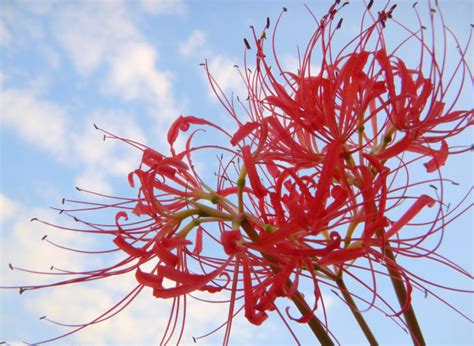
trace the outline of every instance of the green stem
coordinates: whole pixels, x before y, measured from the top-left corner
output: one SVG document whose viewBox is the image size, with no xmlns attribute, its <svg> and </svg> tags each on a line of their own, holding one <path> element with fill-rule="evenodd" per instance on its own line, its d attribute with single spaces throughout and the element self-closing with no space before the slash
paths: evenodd
<svg viewBox="0 0 474 346">
<path fill-rule="evenodd" d="M 413 341 L 415 345 L 423 346 L 426 345 L 421 329 L 418 322 L 413 308 L 411 303 L 408 308 L 403 313 L 405 320 L 410 332 Z M 406 289 L 404 284 L 399 270 L 394 266 L 387 265 L 387 267 L 391 280 L 393 286 L 397 296 L 400 306 L 403 308 L 408 298 Z M 397 263 L 394 255 L 390 248 L 386 247 L 384 253 L 386 257 L 390 259 L 393 263 Z"/>
<path fill-rule="evenodd" d="M 357 307 L 343 280 L 341 276 L 336 282 L 342 294 L 352 313 L 357 321 L 368 341 L 370 345 L 379 345 L 369 326 L 368 325 L 360 312 Z"/>
<path fill-rule="evenodd" d="M 334 343 L 329 335 L 327 330 L 313 313 L 311 308 L 308 305 L 303 297 L 300 292 L 296 291 L 296 293 L 290 298 L 303 316 L 307 316 L 311 314 L 311 319 L 307 323 L 313 333 L 318 339 L 320 341 L 321 345 L 328 346 L 334 345 Z M 254 228 L 246 218 L 241 221 L 241 227 L 246 233 L 249 238 L 254 242 L 258 241 L 259 237 Z M 281 270 L 274 264 L 277 262 L 273 256 L 262 253 L 262 255 L 270 264 L 270 268 L 274 273 L 278 273 Z M 293 286 L 291 280 L 288 280 L 287 285 L 289 287 Z"/>
</svg>

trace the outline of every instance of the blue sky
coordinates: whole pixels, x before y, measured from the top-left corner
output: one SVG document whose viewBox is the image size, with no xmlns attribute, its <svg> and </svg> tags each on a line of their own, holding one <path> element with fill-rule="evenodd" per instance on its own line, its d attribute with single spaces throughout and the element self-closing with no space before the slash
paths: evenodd
<svg viewBox="0 0 474 346">
<path fill-rule="evenodd" d="M 283 5 L 289 9 L 280 28 L 278 46 L 280 60 L 289 71 L 297 66 L 296 45 L 304 47 L 312 31 L 312 18 L 301 2 L 291 1 L 93 1 L 4 1 L 0 3 L 0 71 L 1 93 L 0 141 L 1 145 L 0 215 L 1 235 L 1 285 L 42 282 L 44 278 L 8 270 L 8 263 L 46 271 L 52 264 L 65 268 L 77 268 L 80 262 L 87 267 L 102 266 L 104 259 L 82 257 L 56 249 L 40 239 L 46 234 L 56 242 L 77 246 L 94 246 L 95 239 L 52 230 L 28 221 L 32 216 L 68 224 L 48 207 L 59 205 L 62 198 L 85 199 L 73 187 L 78 186 L 107 194 L 130 195 L 126 176 L 141 160 L 138 153 L 122 143 L 102 140 L 102 135 L 92 128 L 94 123 L 107 130 L 166 152 L 166 129 L 179 114 L 191 114 L 231 126 L 225 112 L 213 96 L 200 63 L 208 59 L 211 71 L 225 92 L 247 96 L 233 65 L 242 65 L 243 38 L 250 36 L 249 24 L 262 28 L 268 15 L 273 25 Z M 44 314 L 56 320 L 82 322 L 98 315 L 134 285 L 134 277 L 128 277 L 95 284 L 32 292 L 19 296 L 17 292 L 1 291 L 0 341 L 35 341 L 60 334 L 65 330 L 37 319 Z M 65 343 L 128 343 L 151 344 L 157 341 L 167 320 L 167 302 L 156 301 L 145 291 L 129 308 L 113 319 L 59 341 Z M 420 291 L 414 293 L 420 321 L 431 344 L 472 344 L 474 340 L 471 324 L 432 298 L 425 299 Z M 441 252 L 472 272 L 473 255 L 472 212 L 449 226 Z M 262 328 L 254 328 L 238 318 L 231 339 L 236 344 L 291 344 L 292 340 L 278 318 L 272 317 Z M 333 330 L 344 344 L 365 343 L 343 303 L 328 290 L 326 300 Z M 190 336 L 204 334 L 223 320 L 228 310 L 217 305 L 195 305 L 189 307 L 187 343 L 191 343 Z M 459 189 L 449 188 L 446 199 L 454 203 L 472 184 L 472 160 L 465 156 L 451 158 L 442 173 L 461 183 Z M 440 2 L 448 24 L 464 42 L 469 31 L 473 9 L 470 1 Z M 368 317 L 381 341 L 398 344 L 409 343 L 409 339 L 389 319 L 370 311 Z M 462 281 L 427 263 L 412 267 L 464 288 L 473 288 L 472 282 Z M 344 35 L 352 36 L 357 25 L 357 1 L 353 1 L 344 14 Z M 448 294 L 443 295 L 473 318 L 473 299 L 467 295 Z M 307 1 L 308 6 L 320 15 L 328 6 L 328 1 Z M 310 344 L 314 340 L 304 326 L 295 326 L 301 341 Z M 409 2 L 403 2 L 397 11 L 414 19 Z M 450 144 L 472 143 L 472 134 L 468 133 Z M 467 91 L 459 107 L 472 108 L 472 100 Z M 222 336 L 216 333 L 202 343 L 219 343 Z M 206 163 L 201 163 L 202 172 L 206 173 Z"/>
</svg>

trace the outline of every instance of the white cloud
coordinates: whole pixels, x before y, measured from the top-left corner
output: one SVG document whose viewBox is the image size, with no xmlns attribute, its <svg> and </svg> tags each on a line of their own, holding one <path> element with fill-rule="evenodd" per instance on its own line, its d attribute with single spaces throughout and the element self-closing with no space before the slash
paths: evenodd
<svg viewBox="0 0 474 346">
<path fill-rule="evenodd" d="M 148 13 L 156 15 L 157 14 L 183 13 L 186 7 L 182 0 L 141 0 L 140 3 L 144 11 Z"/>
<path fill-rule="evenodd" d="M 18 204 L 3 194 L 0 193 L 0 225 L 2 224 L 9 219 L 13 218 L 18 212 L 19 208 Z"/>
<path fill-rule="evenodd" d="M 247 97 L 247 91 L 240 75 L 234 66 L 238 64 L 238 60 L 225 55 L 216 53 L 208 45 L 207 37 L 205 32 L 198 30 L 193 30 L 186 40 L 179 45 L 180 52 L 184 57 L 201 60 L 208 59 L 208 64 L 210 73 L 217 83 L 220 89 L 228 96 L 233 93 L 242 97 Z M 202 74 L 202 79 L 209 92 L 209 98 L 211 101 L 218 102 L 210 85 L 206 74 Z"/>
<path fill-rule="evenodd" d="M 234 95 L 238 95 L 242 97 L 246 97 L 247 93 L 245 86 L 236 68 L 233 66 L 238 63 L 234 59 L 221 55 L 215 55 L 208 62 L 210 72 L 212 76 L 216 81 L 222 91 L 226 94 L 234 93 Z M 210 100 L 216 100 L 216 99 L 210 86 L 206 76 L 204 76 L 209 88 Z"/>
<path fill-rule="evenodd" d="M 142 143 L 146 142 L 145 134 L 129 114 L 124 112 L 107 110 L 109 111 L 98 111 L 87 117 L 82 125 L 71 136 L 72 151 L 70 157 L 74 164 L 82 167 L 82 171 L 76 178 L 76 184 L 81 187 L 87 189 L 108 194 L 112 193 L 112 187 L 108 181 L 109 177 L 123 177 L 125 182 L 128 173 L 137 167 L 141 156 L 140 152 L 133 148 L 128 144 L 115 140 L 109 140 L 103 141 L 103 134 L 95 129 L 91 124 L 95 124 L 118 136 L 136 141 Z"/>
<path fill-rule="evenodd" d="M 113 59 L 117 48 L 123 43 L 128 41 L 141 39 L 139 34 L 127 15 L 126 10 L 122 2 L 116 1 L 102 1 L 100 2 L 88 2 L 80 5 L 72 3 L 69 6 L 65 5 L 59 8 L 59 12 L 56 19 L 55 35 L 68 53 L 76 67 L 80 72 L 86 75 L 92 73 L 98 68 L 108 59 Z"/>
<path fill-rule="evenodd" d="M 92 344 L 119 344 L 127 343 L 140 344 L 149 343 L 158 339 L 167 322 L 167 306 L 149 295 L 142 292 L 128 307 L 117 315 L 108 320 L 86 328 L 82 330 L 73 337 L 74 342 Z M 84 323 L 95 319 L 113 306 L 132 289 L 127 285 L 122 287 L 120 278 L 112 278 L 105 281 L 115 282 L 114 289 L 106 288 L 99 282 L 62 287 L 48 290 L 48 299 L 41 297 L 29 301 L 28 308 L 39 316 L 44 315 L 53 320 L 70 323 Z"/>
<path fill-rule="evenodd" d="M 158 53 L 152 46 L 145 42 L 131 42 L 124 45 L 117 51 L 114 59 L 110 62 L 111 72 L 106 82 L 105 91 L 122 96 L 126 100 L 144 100 L 156 105 L 160 110 L 166 110 L 174 108 L 174 97 L 172 93 L 171 86 L 172 76 L 170 72 L 163 71 L 156 69 L 155 64 L 158 57 Z M 170 114 L 162 111 L 162 116 L 166 115 L 170 117 L 175 117 L 177 112 L 174 111 Z"/>
<path fill-rule="evenodd" d="M 75 185 L 81 188 L 107 195 L 112 195 L 113 189 L 111 184 L 107 180 L 106 175 L 102 172 L 95 169 L 89 169 L 87 168 L 77 176 L 75 180 Z"/>
<path fill-rule="evenodd" d="M 66 122 L 64 112 L 62 108 L 51 102 L 36 98 L 32 93 L 26 91 L 11 89 L 2 91 L 0 120 L 2 124 L 14 130 L 25 140 L 34 145 L 46 150 L 56 156 L 60 157 L 64 155 L 67 149 L 66 134 L 65 130 Z"/>
<path fill-rule="evenodd" d="M 16 267 L 26 268 L 34 270 L 49 271 L 51 264 L 61 268 L 78 269 L 77 255 L 51 245 L 45 241 L 41 241 L 43 235 L 48 234 L 48 238 L 58 243 L 77 248 L 83 246 L 91 245 L 83 237 L 82 239 L 76 234 L 59 230 L 45 225 L 38 222 L 31 222 L 30 218 L 35 217 L 55 223 L 61 222 L 64 226 L 68 222 L 63 218 L 59 220 L 58 215 L 50 210 L 38 208 L 29 209 L 15 202 L 15 216 L 11 218 L 11 226 L 2 230 L 2 240 L 1 244 L 2 254 L 2 264 L 0 270 L 2 285 L 9 285 L 18 284 L 20 279 L 22 284 L 26 284 L 34 282 L 37 284 L 47 282 L 50 278 L 45 275 L 37 275 L 25 273 L 21 273 L 16 270 L 11 271 L 5 263 L 11 263 Z"/>
<path fill-rule="evenodd" d="M 34 40 L 44 38 L 45 33 L 41 25 L 30 17 L 27 13 L 31 11 L 41 15 L 45 11 L 41 11 L 49 6 L 45 1 L 38 1 L 34 2 L 30 1 L 26 1 L 6 2 L 0 2 L 0 12 L 1 16 L 0 21 L 0 40 L 2 43 L 25 47 L 27 42 L 31 39 Z M 4 39 L 8 40 L 5 42 L 2 40 Z"/>
<path fill-rule="evenodd" d="M 72 5 L 61 9 L 56 28 L 56 34 L 58 39 L 70 56 L 79 72 L 85 75 L 89 75 L 101 68 L 105 68 L 105 76 L 101 86 L 103 92 L 119 96 L 123 99 L 128 101 L 132 100 L 143 101 L 152 108 L 154 114 L 159 114 L 168 121 L 178 113 L 175 99 L 172 90 L 172 72 L 158 68 L 159 53 L 138 30 L 132 21 L 125 4 L 118 1 L 105 1 L 101 2 L 88 2 L 86 6 Z"/>
<path fill-rule="evenodd" d="M 3 91 L 2 100 L 2 107 L 0 120 L 2 125 L 13 130 L 25 141 L 42 149 L 51 154 L 62 162 L 81 168 L 76 177 L 76 184 L 84 188 L 95 190 L 105 193 L 112 193 L 112 188 L 108 182 L 109 177 L 126 177 L 128 173 L 137 167 L 141 154 L 126 143 L 115 141 L 103 142 L 101 133 L 94 129 L 92 125 L 95 123 L 120 136 L 145 143 L 146 139 L 143 132 L 130 114 L 119 111 L 98 111 L 85 118 L 72 129 L 72 124 L 66 122 L 65 113 L 63 109 L 54 103 L 40 99 L 31 92 L 11 89 Z"/>
<path fill-rule="evenodd" d="M 206 32 L 199 30 L 193 30 L 187 39 L 179 45 L 179 49 L 181 54 L 186 57 L 194 57 L 198 56 L 200 57 L 205 56 L 208 50 L 206 47 L 207 39 Z"/>
<path fill-rule="evenodd" d="M 93 242 L 82 234 L 58 230 L 37 222 L 29 222 L 32 216 L 64 225 L 76 224 L 72 221 L 68 221 L 49 210 L 39 209 L 30 209 L 15 203 L 16 214 L 10 228 L 2 230 L 0 280 L 2 286 L 35 284 L 44 284 L 59 278 L 27 273 L 17 270 L 9 270 L 8 262 L 15 267 L 49 272 L 51 265 L 65 270 L 78 270 L 92 267 L 99 268 L 104 266 L 100 256 L 82 255 L 54 247 L 41 239 L 44 234 L 48 234 L 48 238 L 57 243 L 78 248 L 92 248 L 97 245 L 97 237 Z M 105 312 L 136 285 L 133 272 L 125 277 L 118 277 L 104 282 L 98 281 L 44 289 L 34 292 L 26 292 L 20 297 L 17 292 L 5 292 L 5 299 L 9 294 L 14 295 L 13 300 L 19 300 L 21 305 L 27 307 L 31 320 L 46 315 L 49 319 L 69 323 L 82 323 L 90 321 Z M 154 341 L 167 321 L 166 308 L 169 302 L 158 302 L 152 298 L 150 294 L 142 294 L 130 307 L 111 320 L 95 327 L 87 328 L 68 341 L 95 344 L 102 343 L 142 343 Z M 51 336 L 55 336 L 67 331 L 66 328 L 51 329 Z M 112 244 L 100 244 L 101 248 L 112 248 Z M 19 319 L 21 314 L 16 314 L 8 318 Z M 1 195 L 2 211 L 6 199 Z"/>
<path fill-rule="evenodd" d="M 48 272 L 51 265 L 63 269 L 77 270 L 91 268 L 102 268 L 105 264 L 105 258 L 98 255 L 83 255 L 59 249 L 40 239 L 45 233 L 54 242 L 77 248 L 92 248 L 98 244 L 97 238 L 86 237 L 82 234 L 58 230 L 37 222 L 29 222 L 30 217 L 34 216 L 64 225 L 77 225 L 72 221 L 68 221 L 49 210 L 39 209 L 30 209 L 17 204 L 12 226 L 2 237 L 2 263 L 12 263 L 13 266 Z M 32 319 L 43 316 L 56 321 L 67 323 L 84 323 L 94 319 L 109 309 L 137 285 L 133 272 L 127 274 L 102 280 L 44 289 L 34 292 L 26 292 L 20 297 L 17 292 L 11 292 L 28 311 Z M 127 308 L 109 320 L 94 326 L 89 327 L 63 342 L 73 342 L 97 344 L 109 344 L 126 343 L 141 344 L 154 343 L 161 338 L 169 318 L 172 300 L 154 299 L 150 289 L 144 289 Z M 226 319 L 227 304 L 208 304 L 189 299 L 187 306 L 187 325 L 183 343 L 190 344 L 193 336 L 210 331 Z M 13 285 L 40 284 L 56 280 L 45 275 L 30 274 L 9 269 L 7 264 L 0 267 L 1 285 Z M 50 337 L 59 335 L 68 329 L 58 328 L 50 331 Z M 223 299 L 222 294 L 212 295 L 201 293 L 202 298 Z M 112 248 L 111 243 L 104 242 L 99 245 L 100 248 Z M 236 324 L 234 328 L 237 340 L 241 330 Z M 10 317 L 19 318 L 20 314 Z"/>
</svg>

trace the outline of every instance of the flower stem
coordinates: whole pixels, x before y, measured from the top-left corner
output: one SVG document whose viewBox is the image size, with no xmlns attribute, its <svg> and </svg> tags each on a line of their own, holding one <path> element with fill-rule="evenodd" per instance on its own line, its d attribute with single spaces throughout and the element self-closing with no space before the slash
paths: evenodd
<svg viewBox="0 0 474 346">
<path fill-rule="evenodd" d="M 303 316 L 308 316 L 308 313 L 312 315 L 310 320 L 307 323 L 311 329 L 313 333 L 318 339 L 322 345 L 326 346 L 330 346 L 335 345 L 328 333 L 327 328 L 324 327 L 317 317 L 316 317 L 300 292 L 296 291 L 296 293 L 290 298 Z M 253 227 L 247 219 L 243 219 L 241 222 L 241 227 L 246 233 L 249 238 L 254 242 L 259 240 L 259 236 Z M 277 261 L 270 255 L 262 253 L 262 256 L 270 263 L 270 267 L 273 272 L 277 273 L 281 270 L 275 265 Z M 293 286 L 291 280 L 288 280 L 287 285 L 289 287 Z"/>
<path fill-rule="evenodd" d="M 341 276 L 336 282 L 342 294 L 352 313 L 357 321 L 368 341 L 370 345 L 379 345 L 377 341 L 370 328 L 366 322 L 364 318 L 358 309 Z"/>
<path fill-rule="evenodd" d="M 312 312 L 310 307 L 309 307 L 301 294 L 297 291 L 291 299 L 302 315 L 305 316 L 309 314 L 312 314 L 310 321 L 306 322 L 311 329 L 322 345 L 326 346 L 327 345 L 334 345 L 334 343 L 331 339 L 326 329 L 319 320 Z"/>
<path fill-rule="evenodd" d="M 410 332 L 413 341 L 415 345 L 422 346 L 426 345 L 421 329 L 418 322 L 413 308 L 411 304 L 407 308 L 403 313 L 405 320 Z M 393 286 L 397 296 L 400 306 L 403 308 L 408 298 L 407 296 L 407 292 L 400 273 L 398 269 L 394 266 L 387 265 L 387 267 L 391 280 Z M 386 247 L 384 252 L 386 257 L 390 259 L 393 263 L 397 262 L 394 255 L 390 248 Z"/>
</svg>

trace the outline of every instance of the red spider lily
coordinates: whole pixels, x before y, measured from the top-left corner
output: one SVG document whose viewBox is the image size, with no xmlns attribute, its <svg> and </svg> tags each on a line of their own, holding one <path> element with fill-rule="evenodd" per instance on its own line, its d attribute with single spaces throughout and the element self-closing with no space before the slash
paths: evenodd
<svg viewBox="0 0 474 346">
<path fill-rule="evenodd" d="M 272 312 L 278 314 L 298 343 L 288 320 L 308 324 L 321 343 L 330 345 L 335 337 L 330 334 L 322 293 L 325 286 L 338 289 L 370 343 L 377 342 L 352 297 L 389 315 L 407 328 L 415 344 L 425 343 L 411 304 L 411 293 L 414 288 L 435 294 L 427 286 L 455 289 L 422 278 L 399 264 L 397 256 L 428 258 L 445 265 L 470 279 L 472 275 L 436 253 L 439 243 L 430 249 L 424 245 L 443 233 L 447 225 L 465 212 L 464 200 L 447 212 L 442 194 L 419 193 L 419 187 L 437 183 L 440 191 L 448 180 L 442 177 L 440 169 L 452 154 L 468 151 L 449 147 L 448 140 L 472 125 L 472 110 L 455 110 L 456 101 L 463 89 L 465 76 L 469 71 L 465 58 L 467 47 L 459 50 L 459 59 L 452 76 L 444 76 L 445 62 L 438 59 L 435 49 L 426 42 L 422 27 L 413 31 L 394 18 L 396 6 L 387 5 L 376 14 L 371 2 L 366 6 L 360 31 L 344 48 L 334 53 L 331 42 L 343 25 L 338 15 L 344 5 L 337 0 L 323 18 L 315 23 L 316 28 L 300 61 L 299 71 L 283 71 L 276 54 L 275 39 L 280 16 L 272 33 L 273 66 L 264 49 L 269 21 L 260 36 L 252 27 L 253 46 L 245 39 L 246 51 L 255 47 L 256 57 L 254 72 L 246 65 L 242 77 L 248 89 L 247 112 L 250 119 L 240 120 L 233 105 L 221 92 L 205 64 L 213 90 L 239 126 L 233 135 L 214 123 L 194 116 L 180 116 L 168 130 L 170 157 L 128 140 L 142 152 L 141 165 L 128 176 L 130 186 L 138 190 L 136 198 L 71 210 L 60 210 L 87 227 L 74 231 L 113 235 L 114 247 L 126 257 L 109 267 L 87 272 L 55 272 L 76 277 L 47 285 L 22 287 L 21 291 L 91 280 L 133 272 L 139 285 L 127 297 L 103 315 L 76 330 L 111 317 L 145 288 L 157 299 L 173 299 L 173 310 L 161 343 L 168 344 L 176 334 L 176 343 L 181 342 L 186 316 L 180 316 L 180 304 L 197 292 L 227 295 L 228 316 L 219 329 L 225 327 L 224 344 L 229 342 L 233 317 L 242 311 L 250 323 L 261 326 Z M 192 155 L 209 147 L 230 155 L 228 163 L 221 156 L 216 187 L 211 189 L 194 170 Z M 176 152 L 173 143 L 191 127 L 208 127 L 225 135 L 236 150 L 214 145 L 194 148 L 191 143 L 196 131 L 189 134 L 184 151 Z M 75 213 L 96 209 L 115 208 L 115 224 L 104 226 L 76 218 Z M 398 54 L 409 41 L 419 44 L 422 58 L 410 67 Z M 392 280 L 401 308 L 392 307 L 384 293 L 377 290 L 377 280 Z M 406 33 L 408 38 L 392 49 L 384 37 L 384 29 L 391 25 Z M 370 298 L 351 293 L 343 280 L 344 276 L 368 289 Z M 429 177 L 425 180 L 410 181 L 410 171 L 422 161 Z M 292 301 L 300 313 L 297 317 L 288 306 L 283 313 L 279 302 L 282 297 Z M 314 306 L 309 306 L 300 292 L 308 286 L 314 295 Z M 453 101 L 449 103 L 446 96 L 454 87 L 458 72 L 462 75 Z M 419 214 L 428 210 L 433 219 L 420 223 Z M 357 275 L 358 270 L 370 274 L 368 282 Z M 320 64 L 319 72 L 311 70 L 315 58 Z M 321 322 L 314 313 L 321 309 L 325 320 Z"/>
<path fill-rule="evenodd" d="M 421 244 L 444 229 L 444 225 L 460 215 L 452 210 L 447 217 L 442 209 L 443 200 L 425 195 L 407 195 L 414 187 L 436 181 L 443 185 L 442 177 L 403 186 L 396 186 L 398 176 L 419 160 L 428 157 L 424 165 L 428 173 L 438 172 L 450 155 L 470 149 L 450 150 L 446 140 L 471 126 L 473 110 L 454 110 L 455 104 L 465 85 L 465 77 L 470 74 L 465 57 L 468 45 L 459 49 L 459 59 L 451 76 L 445 77 L 445 60 L 439 61 L 434 47 L 427 45 L 421 22 L 419 30 L 412 30 L 391 17 L 396 6 L 386 7 L 375 16 L 368 5 L 363 18 L 370 18 L 371 24 L 361 26 L 361 32 L 340 51 L 332 52 L 331 39 L 341 27 L 342 19 L 333 26 L 338 11 L 347 4 L 336 2 L 320 21 L 301 60 L 298 72 L 282 70 L 275 51 L 275 30 L 273 34 L 273 70 L 263 48 L 268 35 L 265 30 L 259 36 L 252 27 L 256 55 L 255 72 L 247 64 L 242 77 L 248 89 L 247 113 L 252 120 L 242 125 L 233 106 L 215 87 L 219 99 L 240 126 L 231 139 L 231 144 L 241 146 L 250 184 L 249 207 L 257 220 L 262 220 L 273 234 L 261 237 L 265 246 L 257 249 L 262 253 L 271 253 L 276 256 L 305 254 L 318 256 L 320 250 L 313 247 L 318 235 L 328 237 L 329 231 L 348 224 L 344 248 L 325 246 L 323 258 L 308 257 L 310 262 L 318 266 L 346 263 L 349 267 L 339 266 L 340 273 L 351 267 L 354 260 L 364 257 L 373 262 L 385 263 L 398 291 L 404 290 L 399 284 L 403 281 L 407 287 L 400 302 L 405 317 L 413 313 L 410 306 L 410 293 L 414 282 L 412 274 L 395 262 L 393 252 L 407 254 L 394 244 L 412 243 L 411 250 L 421 248 Z M 425 234 L 401 240 L 398 233 L 425 208 L 436 205 L 440 209 Z M 408 38 L 390 51 L 382 33 L 389 20 L 407 33 Z M 419 43 L 422 57 L 416 66 L 408 67 L 398 53 L 411 40 Z M 393 221 L 387 216 L 406 199 L 414 199 L 413 203 L 404 214 Z M 415 343 L 423 343 L 421 332 L 412 330 L 418 328 L 412 317 L 408 324 Z M 268 199 L 264 201 L 260 178 L 267 180 Z M 318 59 L 320 71 L 312 71 L 312 60 Z M 405 153 L 417 154 L 411 161 L 404 162 Z M 454 92 L 454 100 L 449 105 L 446 95 Z M 363 224 L 359 237 L 355 237 L 354 230 Z M 434 36 L 434 19 L 431 15 L 432 32 Z M 246 51 L 253 48 L 246 40 Z M 246 140 L 252 142 L 252 148 L 245 144 Z M 399 166 L 393 164 L 393 159 L 399 160 Z M 439 150 L 432 146 L 440 142 Z M 214 82 L 208 70 L 209 81 Z M 374 290 L 374 298 L 380 298 Z M 449 261 L 442 262 L 451 267 Z"/>
</svg>

